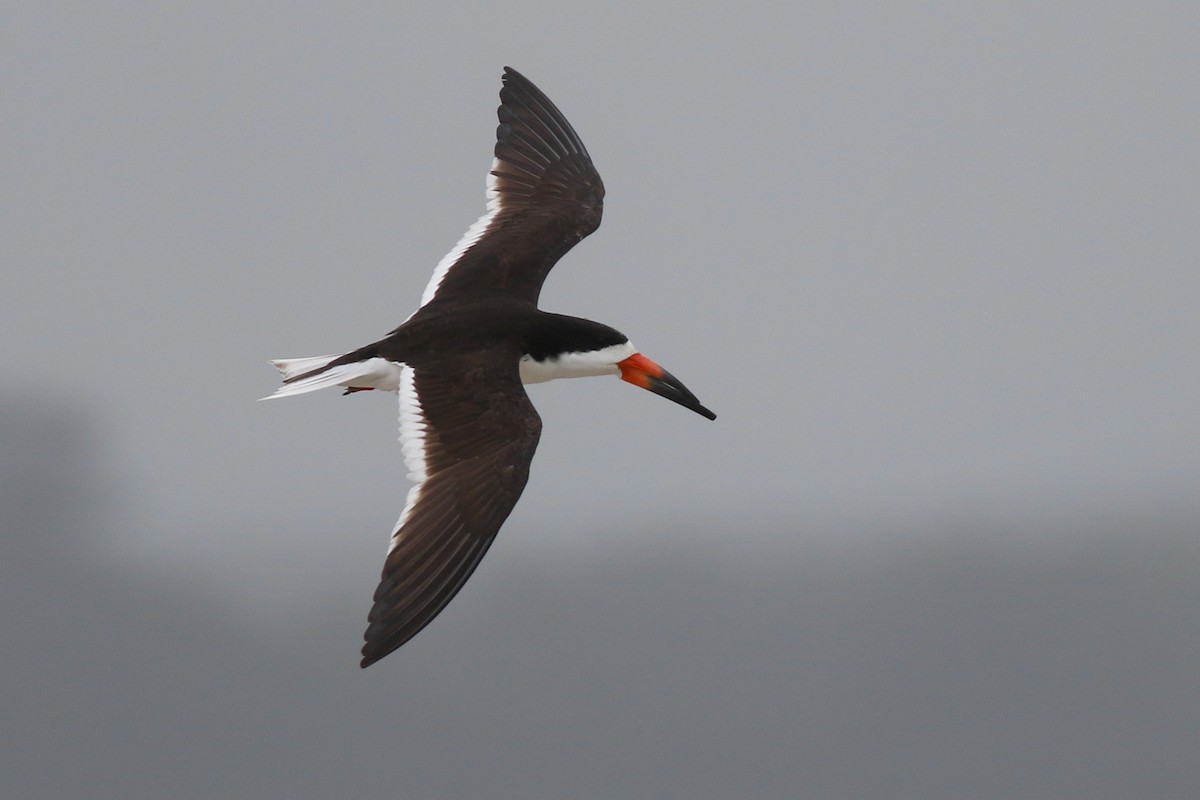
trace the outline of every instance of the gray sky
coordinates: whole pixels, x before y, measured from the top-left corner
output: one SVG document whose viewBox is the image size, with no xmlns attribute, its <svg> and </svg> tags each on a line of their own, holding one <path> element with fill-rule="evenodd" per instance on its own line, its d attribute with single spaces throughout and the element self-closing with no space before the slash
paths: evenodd
<svg viewBox="0 0 1200 800">
<path fill-rule="evenodd" d="M 1195 796 L 1200 772 L 1180 743 L 1200 739 L 1195 683 L 1200 591 L 1200 269 L 1200 8 L 1166 3 L 667 5 L 470 4 L 407 12 L 401 4 L 331 6 L 8 3 L 0 21 L 0 265 L 8 346 L 0 349 L 5 640 L 18 644 L 0 700 L 23 725 L 6 745 L 8 796 L 350 797 L 773 796 L 938 797 Z M 585 140 L 608 187 L 605 223 L 550 274 L 542 305 L 611 323 L 688 384 L 720 417 L 711 423 L 613 379 L 532 386 L 545 428 L 528 489 L 479 571 L 443 616 L 404 649 L 360 674 L 357 645 L 389 533 L 406 493 L 391 397 L 321 395 L 257 404 L 277 383 L 267 358 L 343 352 L 385 334 L 415 308 L 433 266 L 481 212 L 502 65 L 521 69 L 556 101 Z"/>
</svg>

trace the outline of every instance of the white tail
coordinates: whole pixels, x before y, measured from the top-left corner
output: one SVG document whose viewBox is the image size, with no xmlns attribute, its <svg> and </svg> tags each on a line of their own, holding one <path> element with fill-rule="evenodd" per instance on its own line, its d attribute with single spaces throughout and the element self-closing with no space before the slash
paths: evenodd
<svg viewBox="0 0 1200 800">
<path fill-rule="evenodd" d="M 401 365 L 379 357 L 369 358 L 363 361 L 340 365 L 296 381 L 296 377 L 321 368 L 339 356 L 327 356 L 272 360 L 271 362 L 281 374 L 286 383 L 270 396 L 261 399 L 273 399 L 305 393 L 333 386 L 340 386 L 361 389 L 377 389 L 397 392 Z"/>
</svg>

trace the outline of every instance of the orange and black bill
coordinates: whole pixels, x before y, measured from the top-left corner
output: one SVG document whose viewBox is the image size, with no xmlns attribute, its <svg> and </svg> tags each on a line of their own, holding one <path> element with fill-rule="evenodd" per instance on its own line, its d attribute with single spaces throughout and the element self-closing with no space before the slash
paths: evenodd
<svg viewBox="0 0 1200 800">
<path fill-rule="evenodd" d="M 717 415 L 701 404 L 697 397 L 685 387 L 683 383 L 652 360 L 640 354 L 635 354 L 617 363 L 621 373 L 622 380 L 648 390 L 695 412 L 711 420 L 715 420 Z"/>
</svg>

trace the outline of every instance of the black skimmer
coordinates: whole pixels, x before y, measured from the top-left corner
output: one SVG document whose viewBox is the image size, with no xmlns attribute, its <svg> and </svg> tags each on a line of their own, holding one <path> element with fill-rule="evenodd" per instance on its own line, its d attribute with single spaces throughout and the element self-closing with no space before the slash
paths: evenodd
<svg viewBox="0 0 1200 800">
<path fill-rule="evenodd" d="M 524 489 L 542 424 L 522 385 L 558 378 L 615 375 L 714 420 L 715 416 L 677 379 L 643 354 L 619 331 L 594 321 L 540 311 L 536 305 L 546 274 L 566 252 L 600 225 L 604 187 L 582 142 L 564 116 L 540 90 L 516 71 L 505 67 L 494 157 L 487 181 L 487 211 L 437 265 L 416 312 L 383 339 L 343 355 L 275 360 L 285 384 L 270 397 L 283 397 L 332 386 L 344 387 L 346 394 L 370 389 L 399 392 L 400 440 L 412 487 L 394 530 L 366 630 L 361 665 L 367 667 L 404 644 L 432 621 L 471 576 Z"/>
</svg>

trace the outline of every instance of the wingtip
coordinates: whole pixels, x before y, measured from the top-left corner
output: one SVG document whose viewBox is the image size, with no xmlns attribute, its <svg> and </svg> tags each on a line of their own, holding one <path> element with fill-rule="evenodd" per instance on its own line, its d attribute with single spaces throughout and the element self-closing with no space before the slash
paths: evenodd
<svg viewBox="0 0 1200 800">
<path fill-rule="evenodd" d="M 502 74 L 502 82 L 506 84 L 513 82 L 532 85 L 532 82 L 522 73 L 516 69 L 510 66 L 504 66 Z"/>
<path fill-rule="evenodd" d="M 361 651 L 361 658 L 359 664 L 360 669 L 366 669 L 384 658 L 398 648 L 387 649 L 381 652 L 378 643 L 368 642 L 363 647 Z"/>
</svg>

